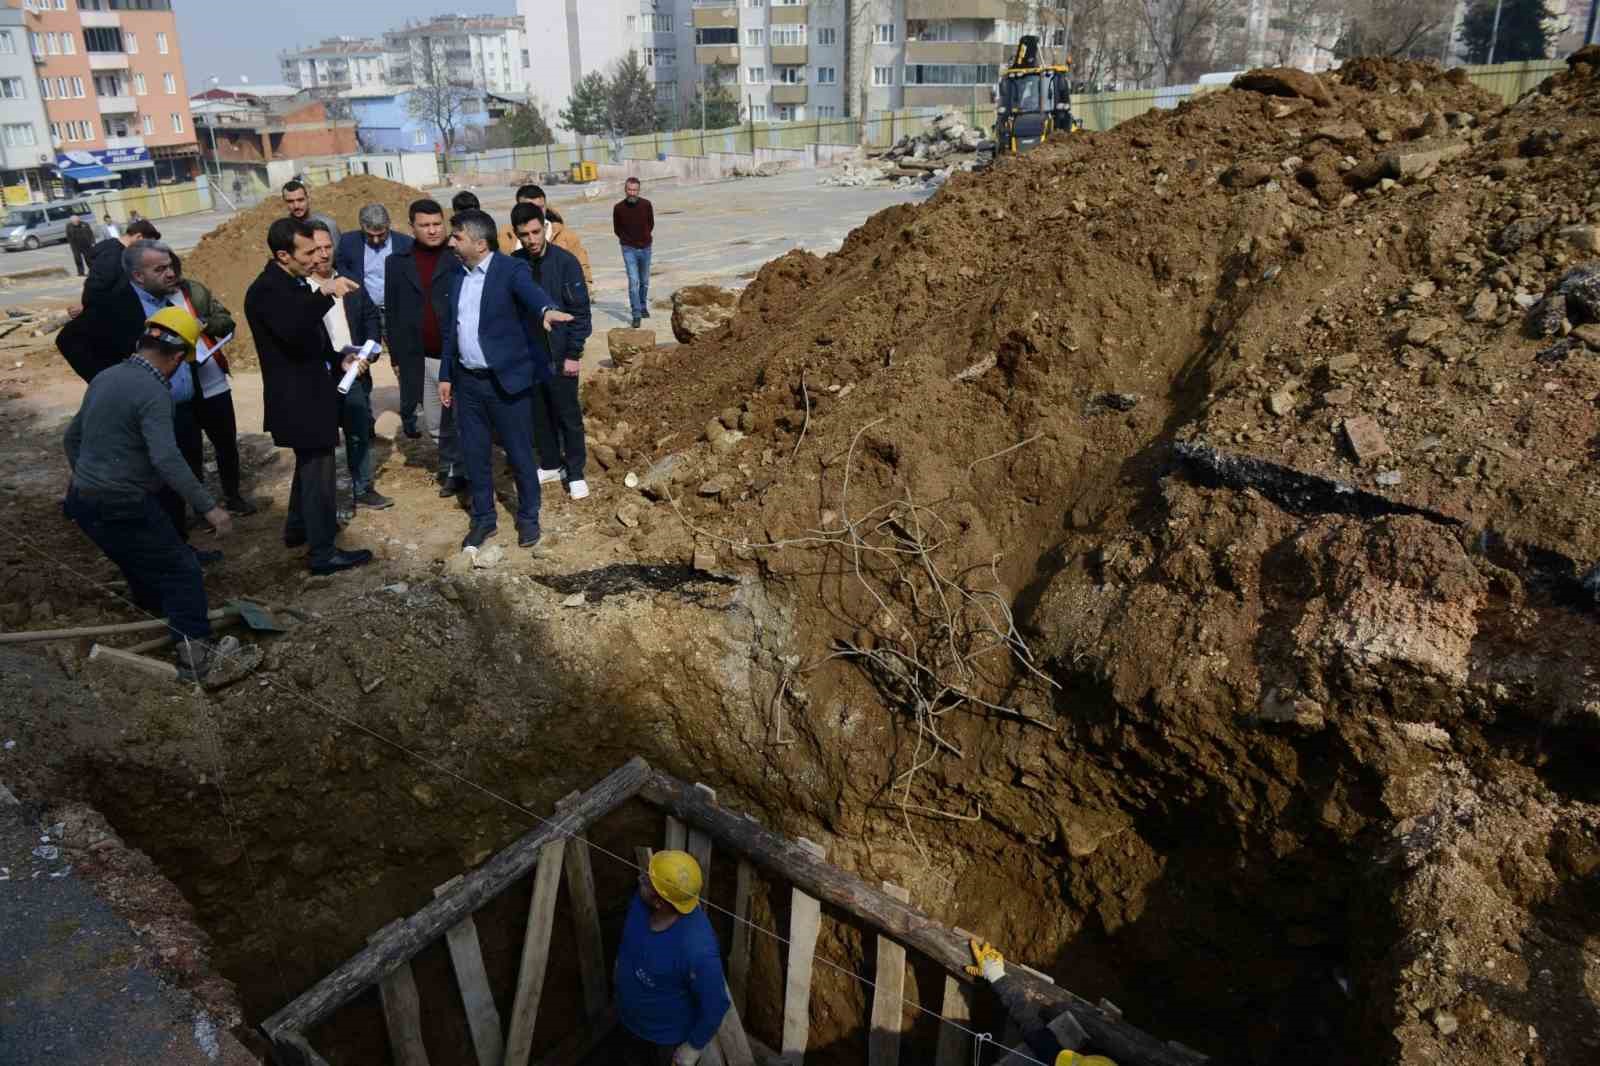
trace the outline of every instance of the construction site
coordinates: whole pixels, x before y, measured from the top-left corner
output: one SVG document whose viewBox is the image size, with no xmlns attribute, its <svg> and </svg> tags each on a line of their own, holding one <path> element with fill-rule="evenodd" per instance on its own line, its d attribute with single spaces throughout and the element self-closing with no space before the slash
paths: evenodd
<svg viewBox="0 0 1600 1066">
<path fill-rule="evenodd" d="M 1418 1066 L 1600 1063 L 1600 236 L 1600 47 L 1510 105 L 1429 64 L 1355 58 L 1330 74 L 1262 70 L 1172 108 L 948 172 L 913 201 L 875 210 L 828 254 L 794 248 L 733 280 L 678 274 L 658 293 L 662 343 L 672 288 L 717 281 L 677 299 L 678 345 L 595 335 L 583 386 L 593 496 L 547 499 L 540 546 L 460 551 L 461 513 L 437 498 L 430 447 L 380 413 L 379 480 L 396 507 L 359 513 L 343 536 L 378 555 L 363 571 L 313 578 L 281 539 L 291 466 L 262 434 L 245 434 L 246 480 L 263 511 L 239 523 L 205 585 L 240 643 L 204 687 L 161 673 L 163 626 L 132 607 L 110 564 L 62 514 L 64 425 L 82 388 L 46 336 L 6 338 L 0 407 L 0 943 L 24 944 L 23 965 L 0 965 L 0 1062 L 472 1066 L 618 1062 L 609 965 L 647 849 L 685 849 L 699 859 L 734 1006 L 705 1061 L 836 1064 L 1036 1062 L 971 964 L 970 937 L 993 942 L 1046 1016 L 1064 1013 L 1116 1066 Z M 234 310 L 261 266 L 270 201 L 210 232 L 182 262 Z M 346 228 L 374 200 L 400 219 L 420 190 L 363 176 L 315 191 L 315 206 Z M 243 329 L 232 357 L 243 425 L 254 362 Z M 810 205 L 860 192 L 806 183 Z"/>
</svg>

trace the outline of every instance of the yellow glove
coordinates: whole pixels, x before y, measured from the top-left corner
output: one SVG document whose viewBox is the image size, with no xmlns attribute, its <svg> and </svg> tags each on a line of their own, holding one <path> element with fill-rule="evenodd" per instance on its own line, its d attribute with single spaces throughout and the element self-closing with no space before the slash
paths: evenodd
<svg viewBox="0 0 1600 1066">
<path fill-rule="evenodd" d="M 1084 1055 L 1071 1050 L 1063 1050 L 1056 1058 L 1054 1066 L 1117 1066 L 1113 1060 L 1099 1055 Z"/>
<path fill-rule="evenodd" d="M 976 964 L 965 967 L 969 975 L 993 982 L 1005 976 L 1004 957 L 1000 951 L 987 942 L 981 942 L 975 938 L 969 943 Z"/>
</svg>

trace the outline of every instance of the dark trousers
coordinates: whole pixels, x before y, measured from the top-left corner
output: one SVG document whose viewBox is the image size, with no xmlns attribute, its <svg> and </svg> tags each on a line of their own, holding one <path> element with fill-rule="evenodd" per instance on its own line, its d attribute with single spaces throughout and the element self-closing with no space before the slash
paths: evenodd
<svg viewBox="0 0 1600 1066">
<path fill-rule="evenodd" d="M 371 393 L 373 388 L 370 373 L 358 377 L 348 393 L 341 398 L 341 426 L 344 438 L 347 462 L 354 496 L 359 497 L 373 488 L 372 427 Z"/>
<path fill-rule="evenodd" d="M 73 246 L 71 249 L 77 274 L 81 277 L 86 275 L 87 269 L 90 259 L 90 249 Z"/>
<path fill-rule="evenodd" d="M 586 461 L 586 451 L 579 391 L 579 377 L 561 375 L 558 370 L 556 378 L 534 386 L 533 405 L 534 438 L 541 468 L 547 470 L 563 469 L 568 481 L 583 480 Z"/>
<path fill-rule="evenodd" d="M 174 405 L 174 435 L 179 448 L 195 476 L 203 482 L 203 446 L 200 427 L 196 417 L 196 403 L 190 402 Z M 180 540 L 186 542 L 188 534 L 188 508 L 183 498 L 169 486 L 163 485 L 156 497 L 161 508 L 169 517 Z"/>
<path fill-rule="evenodd" d="M 310 562 L 315 563 L 326 561 L 336 552 L 337 518 L 337 475 L 334 449 L 298 449 L 294 450 L 295 467 L 284 534 L 286 542 L 303 540 L 310 545 Z"/>
<path fill-rule="evenodd" d="M 676 1047 L 654 1044 L 639 1037 L 619 1025 L 622 1046 L 624 1066 L 670 1066 Z"/>
<path fill-rule="evenodd" d="M 179 538 L 167 513 L 153 493 L 140 499 L 107 501 L 84 497 L 72 488 L 65 502 L 66 513 L 121 571 L 128 583 L 131 598 L 141 609 L 166 617 L 177 632 L 190 639 L 206 639 L 211 635 L 206 595 L 200 565 L 193 551 Z"/>
<path fill-rule="evenodd" d="M 541 500 L 532 440 L 532 389 L 518 394 L 505 393 L 489 371 L 475 372 L 457 364 L 452 373 L 452 407 L 456 413 L 456 426 L 471 491 L 471 512 L 473 525 L 496 525 L 496 518 L 492 458 L 492 442 L 497 434 L 510 462 L 518 489 L 517 529 L 538 528 Z"/>
<path fill-rule="evenodd" d="M 192 428 L 178 438 L 180 449 L 197 479 L 205 481 L 203 458 L 202 432 L 211 441 L 217 460 L 218 470 L 225 498 L 232 499 L 240 495 L 241 464 L 238 446 L 236 417 L 230 389 L 210 398 L 198 397 L 188 407 L 192 408 L 190 419 Z"/>
<path fill-rule="evenodd" d="M 419 406 L 423 401 L 424 362 L 422 357 L 410 358 L 397 356 L 392 360 L 399 386 L 400 400 L 400 415 L 404 426 L 415 427 Z"/>
</svg>

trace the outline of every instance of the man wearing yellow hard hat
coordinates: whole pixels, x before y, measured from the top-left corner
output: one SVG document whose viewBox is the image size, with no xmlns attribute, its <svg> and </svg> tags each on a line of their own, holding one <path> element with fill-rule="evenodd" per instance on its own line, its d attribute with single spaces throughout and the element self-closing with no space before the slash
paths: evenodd
<svg viewBox="0 0 1600 1066">
<path fill-rule="evenodd" d="M 970 944 L 975 964 L 966 968 L 969 974 L 988 981 L 1009 1014 L 1021 1027 L 1028 1052 L 1039 1061 L 1057 1066 L 1117 1066 L 1110 1058 L 1078 1051 L 1089 1041 L 1088 1035 L 1070 1013 L 1064 1011 L 1046 1024 L 1016 981 L 1006 975 L 1003 955 L 990 944 L 973 939 Z"/>
<path fill-rule="evenodd" d="M 204 675 L 210 657 L 208 607 L 199 560 L 183 541 L 157 496 L 164 485 L 173 489 L 221 535 L 231 531 L 231 518 L 190 470 L 176 441 L 170 378 L 194 358 L 201 325 L 186 309 L 168 306 L 151 315 L 132 355 L 95 375 L 63 441 L 73 475 L 63 509 L 122 571 L 136 605 L 167 620 L 178 638 L 179 665 L 192 676 Z"/>
<path fill-rule="evenodd" d="M 629 1038 L 628 1061 L 632 1066 L 694 1066 L 718 1030 L 730 1005 L 717 940 L 699 900 L 704 878 L 696 860 L 684 851 L 656 852 L 639 878 L 638 892 L 629 905 L 618 952 L 614 983 L 619 1017 Z"/>
</svg>

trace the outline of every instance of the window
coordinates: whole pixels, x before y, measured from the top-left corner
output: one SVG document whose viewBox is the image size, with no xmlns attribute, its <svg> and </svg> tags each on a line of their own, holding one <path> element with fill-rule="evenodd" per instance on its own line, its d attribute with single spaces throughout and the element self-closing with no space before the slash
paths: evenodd
<svg viewBox="0 0 1600 1066">
<path fill-rule="evenodd" d="M 757 104 L 750 105 L 750 115 L 751 121 L 766 121 L 767 117 L 767 105 Z"/>
<path fill-rule="evenodd" d="M 775 67 L 775 79 L 777 83 L 793 85 L 805 84 L 804 72 L 806 68 L 799 66 L 786 66 Z"/>
<path fill-rule="evenodd" d="M 834 119 L 837 115 L 837 110 L 836 106 L 830 105 L 820 105 L 815 108 L 815 117 L 818 119 Z"/>
<path fill-rule="evenodd" d="M 695 34 L 696 45 L 736 45 L 738 41 L 738 32 L 736 28 L 729 27 L 725 28 L 708 28 L 696 29 Z"/>
<path fill-rule="evenodd" d="M 123 35 L 117 27 L 91 27 L 84 30 L 86 51 L 90 53 L 119 53 L 124 52 Z"/>
<path fill-rule="evenodd" d="M 64 76 L 56 78 L 57 97 L 63 99 L 70 98 L 71 95 L 68 81 Z"/>
<path fill-rule="evenodd" d="M 76 54 L 75 36 L 71 33 L 63 33 L 61 36 L 63 54 L 70 55 Z"/>
<path fill-rule="evenodd" d="M 874 66 L 872 70 L 872 85 L 881 87 L 894 85 L 894 70 L 892 66 Z"/>
<path fill-rule="evenodd" d="M 889 24 L 878 24 L 876 27 L 875 39 L 878 44 L 893 44 L 895 41 L 895 25 L 891 23 Z"/>
<path fill-rule="evenodd" d="M 179 113 L 171 113 L 172 128 L 174 133 L 182 133 L 184 129 L 182 115 Z"/>
<path fill-rule="evenodd" d="M 62 140 L 61 129 L 60 124 L 53 122 L 49 124 L 49 133 L 53 144 L 60 144 Z"/>
<path fill-rule="evenodd" d="M 125 51 L 130 54 L 137 54 L 138 50 L 137 35 L 131 31 L 125 31 L 123 35 Z"/>
<path fill-rule="evenodd" d="M 40 56 L 45 54 L 45 46 L 43 34 L 34 31 L 31 35 L 31 48 L 33 56 Z"/>
<path fill-rule="evenodd" d="M 676 105 L 677 95 L 677 83 L 672 81 L 657 83 L 656 88 L 656 97 L 658 104 L 670 107 Z"/>
<path fill-rule="evenodd" d="M 157 32 L 156 35 L 157 52 L 161 54 L 168 54 L 169 51 L 167 33 L 163 32 Z"/>
<path fill-rule="evenodd" d="M 660 33 L 671 33 L 673 29 L 673 15 L 656 13 L 649 16 L 648 27 L 651 32 Z"/>
<path fill-rule="evenodd" d="M 4 142 L 7 147 L 31 147 L 37 144 L 34 128 L 31 124 L 24 123 L 22 124 L 8 124 L 3 127 Z"/>
<path fill-rule="evenodd" d="M 789 25 L 773 27 L 771 33 L 771 42 L 773 46 L 804 46 L 807 42 L 807 26 L 803 25 Z"/>
<path fill-rule="evenodd" d="M 420 128 L 414 131 L 413 138 L 413 147 L 426 147 L 428 143 L 427 131 Z"/>
<path fill-rule="evenodd" d="M 66 0 L 56 0 L 54 5 L 56 10 L 67 10 Z"/>
<path fill-rule="evenodd" d="M 764 30 L 760 28 L 745 29 L 744 40 L 745 47 L 761 47 L 764 43 Z"/>
<path fill-rule="evenodd" d="M 47 78 L 43 78 L 39 80 L 40 94 L 42 99 L 54 99 L 54 95 L 53 86 L 51 80 Z"/>
<path fill-rule="evenodd" d="M 746 0 L 746 6 L 750 8 L 760 8 L 764 6 L 764 0 Z"/>
<path fill-rule="evenodd" d="M 831 46 L 836 44 L 837 34 L 836 28 L 830 27 L 822 27 L 817 29 L 816 36 L 816 44 L 824 46 Z"/>
<path fill-rule="evenodd" d="M 827 85 L 836 84 L 836 68 L 820 66 L 816 68 L 816 83 L 819 85 Z"/>
<path fill-rule="evenodd" d="M 100 96 L 119 96 L 123 95 L 124 86 L 119 75 L 93 75 L 93 81 L 96 94 Z"/>
<path fill-rule="evenodd" d="M 54 32 L 46 34 L 46 40 L 48 53 L 52 55 L 59 54 L 60 50 L 58 35 Z"/>
<path fill-rule="evenodd" d="M 947 42 L 953 39 L 951 20 L 907 20 L 907 40 L 921 42 Z"/>
<path fill-rule="evenodd" d="M 163 74 L 163 81 L 164 93 L 169 94 L 176 94 L 176 83 L 174 75 L 169 72 Z"/>
<path fill-rule="evenodd" d="M 10 30 L 0 30 L 0 54 L 16 54 L 16 46 L 15 39 Z"/>
<path fill-rule="evenodd" d="M 0 78 L 0 97 L 8 99 L 26 99 L 24 80 L 19 77 Z"/>
<path fill-rule="evenodd" d="M 136 95 L 146 95 L 148 90 L 147 87 L 146 76 L 142 73 L 134 73 L 134 86 Z"/>
<path fill-rule="evenodd" d="M 795 105 L 779 105 L 776 110 L 776 117 L 778 121 L 792 121 L 796 119 L 797 115 L 797 111 Z"/>
<path fill-rule="evenodd" d="M 76 98 L 84 98 L 85 95 L 83 78 L 74 76 L 72 79 L 73 95 Z"/>
<path fill-rule="evenodd" d="M 766 80 L 765 67 L 749 67 L 747 70 L 747 77 L 746 79 L 748 84 L 763 84 Z"/>
<path fill-rule="evenodd" d="M 638 16 L 631 14 L 625 16 L 625 32 L 632 34 L 638 32 Z"/>
<path fill-rule="evenodd" d="M 153 116 L 149 114 L 142 115 L 142 126 L 145 134 L 154 134 L 155 130 L 155 125 Z"/>
<path fill-rule="evenodd" d="M 995 65 L 948 64 L 922 64 L 905 66 L 904 85 L 972 85 L 989 84 L 999 80 L 999 67 Z"/>
</svg>

